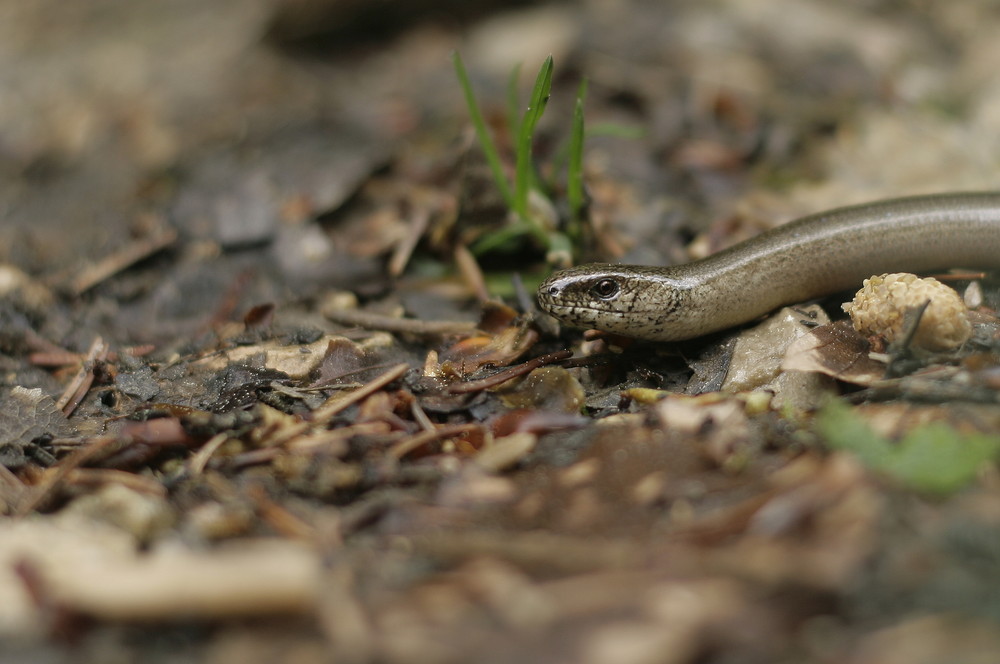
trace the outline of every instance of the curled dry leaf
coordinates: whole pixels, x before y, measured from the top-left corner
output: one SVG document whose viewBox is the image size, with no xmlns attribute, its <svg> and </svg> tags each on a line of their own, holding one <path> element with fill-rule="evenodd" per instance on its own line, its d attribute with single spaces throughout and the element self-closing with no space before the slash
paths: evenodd
<svg viewBox="0 0 1000 664">
<path fill-rule="evenodd" d="M 316 384 L 323 385 L 328 385 L 340 382 L 356 382 L 358 378 L 357 373 L 369 363 L 368 356 L 363 347 L 346 338 L 341 337 L 329 339 L 321 363 L 317 368 Z"/>
<path fill-rule="evenodd" d="M 507 366 L 527 352 L 538 340 L 538 333 L 522 326 L 513 325 L 505 328 L 495 336 L 477 336 L 462 340 L 442 352 L 436 374 L 447 376 L 466 376 L 485 366 Z"/>
<path fill-rule="evenodd" d="M 839 321 L 833 324 L 822 326 L 799 338 L 788 349 L 782 362 L 782 369 L 789 371 L 818 372 L 854 384 L 868 386 L 882 379 L 886 370 L 886 365 L 870 357 L 868 342 L 845 321 Z"/>
</svg>

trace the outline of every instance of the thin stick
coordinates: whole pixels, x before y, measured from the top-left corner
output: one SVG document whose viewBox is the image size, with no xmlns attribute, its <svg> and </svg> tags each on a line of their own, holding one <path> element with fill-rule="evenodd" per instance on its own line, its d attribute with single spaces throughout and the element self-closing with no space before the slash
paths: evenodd
<svg viewBox="0 0 1000 664">
<path fill-rule="evenodd" d="M 399 459 L 428 443 L 435 441 L 453 437 L 476 430 L 481 426 L 477 424 L 456 424 L 454 425 L 447 425 L 435 430 L 425 431 L 399 442 L 388 450 L 388 456 L 395 459 Z"/>
<path fill-rule="evenodd" d="M 119 442 L 117 438 L 109 436 L 96 439 L 91 443 L 69 455 L 49 471 L 18 507 L 15 513 L 18 516 L 24 516 L 33 511 L 55 492 L 56 488 L 62 483 L 69 473 L 113 444 Z"/>
<path fill-rule="evenodd" d="M 81 366 L 56 403 L 56 407 L 63 411 L 67 418 L 76 408 L 89 390 L 94 380 L 94 365 L 98 360 L 103 361 L 107 358 L 109 349 L 104 343 L 102 338 L 98 336 L 93 341 Z"/>
<path fill-rule="evenodd" d="M 103 281 L 147 257 L 173 244 L 178 235 L 176 230 L 170 227 L 166 227 L 155 231 L 149 236 L 137 240 L 119 250 L 112 253 L 97 262 L 86 267 L 70 282 L 69 287 L 73 294 L 80 295 Z"/>
<path fill-rule="evenodd" d="M 387 265 L 387 271 L 391 277 L 397 277 L 402 274 L 413 252 L 429 225 L 431 213 L 428 207 L 419 207 L 410 215 L 409 224 L 406 234 L 397 244 Z"/>
<path fill-rule="evenodd" d="M 188 466 L 188 471 L 193 477 L 201 474 L 212 456 L 229 438 L 228 434 L 224 432 L 217 434 L 210 439 L 189 459 Z"/>
<path fill-rule="evenodd" d="M 465 245 L 459 244 L 455 247 L 454 254 L 455 263 L 464 280 L 473 292 L 480 303 L 486 302 L 490 300 L 485 278 L 481 269 L 472 252 Z"/>
<path fill-rule="evenodd" d="M 409 370 L 409 366 L 402 362 L 380 375 L 362 387 L 350 393 L 341 393 L 333 396 L 313 411 L 313 422 L 323 422 L 327 421 L 336 414 L 373 394 L 387 385 L 400 378 Z"/>
<path fill-rule="evenodd" d="M 572 350 L 563 350 L 536 357 L 531 360 L 499 372 L 483 379 L 452 384 L 447 387 L 446 392 L 453 394 L 459 394 L 483 390 L 495 386 L 519 376 L 526 374 L 538 367 L 572 357 Z"/>
</svg>

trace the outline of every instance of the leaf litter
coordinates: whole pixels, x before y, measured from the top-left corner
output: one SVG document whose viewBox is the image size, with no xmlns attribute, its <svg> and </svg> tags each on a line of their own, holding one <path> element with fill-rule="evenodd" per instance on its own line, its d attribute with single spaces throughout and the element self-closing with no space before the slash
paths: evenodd
<svg viewBox="0 0 1000 664">
<path fill-rule="evenodd" d="M 781 338 L 732 332 L 667 348 L 556 331 L 531 310 L 531 286 L 543 275 L 546 248 L 529 239 L 476 256 L 475 243 L 510 223 L 473 142 L 463 141 L 464 107 L 447 55 L 459 46 L 511 181 L 536 185 L 518 205 L 553 219 L 590 212 L 582 248 L 598 258 L 676 263 L 801 213 L 884 195 L 991 186 L 988 136 L 996 136 L 993 22 L 976 0 L 930 8 L 906 3 L 885 12 L 816 2 L 781 2 L 759 14 L 737 3 L 612 3 L 482 10 L 451 25 L 435 22 L 442 9 L 387 3 L 378 41 L 343 42 L 343 24 L 367 15 L 359 3 L 226 2 L 209 12 L 191 1 L 167 13 L 108 0 L 104 12 L 34 0 L 0 22 L 40 39 L 4 39 L 17 57 L 0 56 L 19 93 L 0 113 L 4 222 L 0 227 L 0 364 L 4 371 L 0 425 L 0 654 L 80 661 L 113 660 L 427 662 L 979 661 L 996 650 L 998 548 L 995 293 L 987 284 L 970 343 L 954 353 L 929 355 L 884 346 L 815 317 Z M 551 97 L 535 128 L 531 173 L 500 110 L 508 63 L 490 43 L 522 36 L 522 53 L 555 52 Z M 585 204 L 563 211 L 561 184 L 549 182 L 586 76 Z M 628 126 L 589 132 L 607 120 L 643 126 L 642 140 Z M 793 397 L 776 382 L 811 376 Z M 108 31 L 105 21 L 126 17 L 124 32 Z M 54 61 L 45 44 L 76 56 Z"/>
</svg>

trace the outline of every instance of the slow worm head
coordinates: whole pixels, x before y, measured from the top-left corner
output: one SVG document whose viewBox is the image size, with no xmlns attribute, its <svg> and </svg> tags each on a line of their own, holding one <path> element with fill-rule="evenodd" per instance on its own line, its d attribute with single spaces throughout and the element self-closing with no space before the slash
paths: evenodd
<svg viewBox="0 0 1000 664">
<path fill-rule="evenodd" d="M 692 328 L 694 321 L 692 311 L 687 302 L 693 283 L 681 277 L 672 276 L 670 268 L 600 264 L 589 264 L 558 272 L 541 284 L 538 291 L 538 300 L 543 310 L 571 326 L 585 328 L 594 328 L 620 335 L 664 340 L 674 336 L 671 330 L 691 331 L 690 336 L 697 336 L 698 330 Z"/>
</svg>

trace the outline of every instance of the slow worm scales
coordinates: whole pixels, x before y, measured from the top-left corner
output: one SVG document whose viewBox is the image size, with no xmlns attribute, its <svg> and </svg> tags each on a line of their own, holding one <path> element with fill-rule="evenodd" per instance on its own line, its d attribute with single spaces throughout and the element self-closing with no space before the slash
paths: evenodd
<svg viewBox="0 0 1000 664">
<path fill-rule="evenodd" d="M 831 210 L 790 222 L 701 260 L 670 267 L 600 264 L 585 265 L 557 272 L 539 286 L 538 299 L 543 309 L 565 323 L 653 341 L 673 341 L 687 339 L 748 322 L 782 305 L 805 301 L 841 290 L 859 287 L 864 277 L 887 272 L 929 272 L 954 267 L 1000 269 L 1000 192 L 941 194 L 894 199 Z"/>
</svg>

